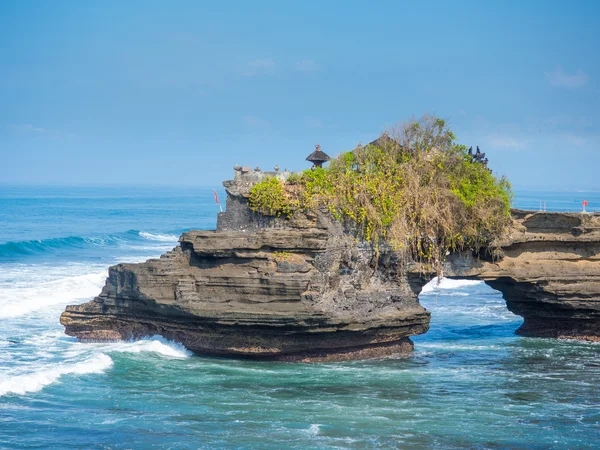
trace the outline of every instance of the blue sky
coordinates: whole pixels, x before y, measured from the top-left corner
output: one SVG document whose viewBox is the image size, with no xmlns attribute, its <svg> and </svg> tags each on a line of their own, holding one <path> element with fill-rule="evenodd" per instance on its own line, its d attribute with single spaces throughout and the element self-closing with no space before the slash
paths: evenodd
<svg viewBox="0 0 600 450">
<path fill-rule="evenodd" d="M 270 169 L 276 164 L 296 171 L 310 166 L 304 160 L 318 142 L 331 156 L 376 138 L 385 128 L 427 112 L 447 119 L 461 143 L 482 147 L 496 173 L 507 175 L 517 188 L 600 189 L 600 1 L 410 1 L 278 1 L 203 2 L 199 1 L 49 1 L 3 0 L 0 7 L 0 182 L 27 184 L 121 184 L 216 185 L 231 176 L 235 163 Z"/>
</svg>

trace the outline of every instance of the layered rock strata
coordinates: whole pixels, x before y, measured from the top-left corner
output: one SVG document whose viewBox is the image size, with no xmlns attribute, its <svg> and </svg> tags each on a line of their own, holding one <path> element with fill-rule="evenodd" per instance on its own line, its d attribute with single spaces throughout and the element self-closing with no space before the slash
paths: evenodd
<svg viewBox="0 0 600 450">
<path fill-rule="evenodd" d="M 513 229 L 501 245 L 502 258 L 495 262 L 488 262 L 475 259 L 471 254 L 452 255 L 446 267 L 447 275 L 460 278 L 475 278 L 482 279 L 493 288 L 502 292 L 509 310 L 525 319 L 517 334 L 529 336 L 582 339 L 600 341 L 600 214 L 536 212 L 513 210 Z"/>
<path fill-rule="evenodd" d="M 429 312 L 419 305 L 417 297 L 421 284 L 412 282 L 414 277 L 403 269 L 402 263 L 389 251 L 382 249 L 377 258 L 371 246 L 360 242 L 321 212 L 297 214 L 290 220 L 269 218 L 253 213 L 247 206 L 248 191 L 256 180 L 249 175 L 225 183 L 228 192 L 227 211 L 219 215 L 217 231 L 189 231 L 180 237 L 180 246 L 157 259 L 138 264 L 120 264 L 110 268 L 107 283 L 98 297 L 88 303 L 68 307 L 61 317 L 66 333 L 87 342 L 126 339 L 156 334 L 182 342 L 187 348 L 198 353 L 289 360 L 323 361 L 374 357 L 390 354 L 405 354 L 413 349 L 408 337 L 426 332 L 429 325 Z"/>
<path fill-rule="evenodd" d="M 351 233 L 323 212 L 297 214 L 290 220 L 260 216 L 249 209 L 247 199 L 250 187 L 265 174 L 249 172 L 224 183 L 228 194 L 226 212 L 219 214 L 216 231 L 190 231 L 181 236 L 179 246 L 157 259 L 138 264 L 120 264 L 110 268 L 106 284 L 99 296 L 87 303 L 68 307 L 61 317 L 66 333 L 87 342 L 128 339 L 157 334 L 180 342 L 196 353 L 300 361 L 329 361 L 366 358 L 408 353 L 413 349 L 409 337 L 428 331 L 430 315 L 418 302 L 417 295 L 431 277 L 409 261 L 402 261 L 382 245 L 377 255 L 370 245 L 357 241 Z M 564 213 L 539 213 L 514 210 L 514 225 L 501 246 L 501 254 L 494 262 L 468 253 L 450 255 L 444 267 L 446 277 L 480 279 L 503 293 L 509 309 L 526 319 L 518 333 L 530 336 L 561 337 L 597 340 L 600 335 L 600 216 Z"/>
</svg>

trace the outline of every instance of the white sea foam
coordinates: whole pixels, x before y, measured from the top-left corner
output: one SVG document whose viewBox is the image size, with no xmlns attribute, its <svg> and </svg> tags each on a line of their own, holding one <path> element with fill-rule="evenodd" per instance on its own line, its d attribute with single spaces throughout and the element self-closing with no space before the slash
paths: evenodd
<svg viewBox="0 0 600 450">
<path fill-rule="evenodd" d="M 314 435 L 319 435 L 320 431 L 320 424 L 311 424 L 307 431 L 308 431 L 309 434 Z"/>
<path fill-rule="evenodd" d="M 164 356 L 179 358 L 186 358 L 192 355 L 193 353 L 186 349 L 182 344 L 172 341 L 166 339 L 161 336 L 153 336 L 153 337 L 131 342 L 127 342 L 104 344 L 105 351 L 112 351 L 130 353 L 152 352 L 160 354 Z"/>
<path fill-rule="evenodd" d="M 451 292 L 437 291 L 433 290 L 436 292 L 439 292 L 439 295 L 446 297 L 465 297 L 471 295 L 465 292 Z"/>
<path fill-rule="evenodd" d="M 163 253 L 172 249 L 173 249 L 174 245 L 173 243 L 162 242 L 155 245 L 129 245 L 121 247 L 125 250 L 142 251 L 146 251 L 153 252 L 143 259 L 140 257 L 132 257 L 128 259 L 135 262 L 142 262 L 148 259 L 153 258 L 157 258 Z M 119 257 L 119 263 L 126 262 L 127 257 Z"/>
<path fill-rule="evenodd" d="M 483 284 L 484 282 L 480 280 L 458 279 L 442 278 L 438 285 L 438 277 L 435 277 L 428 283 L 422 289 L 421 293 L 429 293 L 439 289 L 457 289 L 463 287 L 467 287 L 479 285 Z"/>
<path fill-rule="evenodd" d="M 99 294 L 107 276 L 106 269 L 93 273 L 71 276 L 65 276 L 49 281 L 39 281 L 33 272 L 30 278 L 22 278 L 20 282 L 13 285 L 3 286 L 0 292 L 0 318 L 9 318 L 22 316 L 47 307 L 55 305 L 72 303 L 78 300 L 87 299 Z M 44 271 L 43 267 L 39 267 L 38 271 Z M 68 266 L 62 270 L 67 271 Z"/>
<path fill-rule="evenodd" d="M 0 373 L 0 396 L 12 393 L 21 395 L 39 391 L 46 386 L 58 381 L 61 376 L 71 374 L 102 373 L 114 364 L 109 354 L 114 352 L 127 353 L 137 353 L 150 352 L 171 358 L 187 358 L 193 354 L 182 345 L 159 336 L 131 342 L 97 343 L 61 342 L 56 338 L 61 334 L 58 329 L 48 332 L 23 340 L 21 350 L 31 351 L 37 349 L 35 362 L 22 361 L 7 373 Z M 58 357 L 69 362 L 57 363 L 50 359 Z"/>
<path fill-rule="evenodd" d="M 177 242 L 179 237 L 175 235 L 171 234 L 155 234 L 147 232 L 142 231 L 138 233 L 142 238 L 153 241 L 170 242 Z"/>
<path fill-rule="evenodd" d="M 194 355 L 180 343 L 166 339 L 158 335 L 153 336 L 134 341 L 130 341 L 103 343 L 86 343 L 74 342 L 72 347 L 66 352 L 66 356 L 70 358 L 74 358 L 85 354 L 91 350 L 106 353 L 116 352 L 127 353 L 132 353 L 153 352 L 164 356 L 178 358 L 186 358 Z"/>
<path fill-rule="evenodd" d="M 418 344 L 419 350 L 424 348 L 428 349 L 455 350 L 460 350 L 473 351 L 477 350 L 496 351 L 501 351 L 504 347 L 496 345 L 491 344 L 487 345 L 466 344 L 452 344 L 445 342 L 421 342 Z"/>
<path fill-rule="evenodd" d="M 131 256 L 123 257 L 119 258 L 119 263 L 129 264 L 132 263 L 138 263 L 147 261 L 151 259 L 156 259 L 160 257 L 160 255 L 155 253 L 148 253 L 148 254 L 137 256 Z M 171 250 L 172 246 L 167 246 L 160 251 L 164 252 L 170 250 Z M 158 249 L 155 247 L 149 247 L 149 249 L 156 251 Z"/>
<path fill-rule="evenodd" d="M 64 375 L 73 374 L 87 374 L 102 373 L 111 367 L 113 363 L 111 358 L 103 352 L 84 361 L 76 363 L 64 363 L 52 366 L 48 366 L 31 373 L 9 376 L 0 379 L 0 396 L 11 393 L 21 395 L 32 392 L 38 392 L 46 386 L 56 382 Z"/>
</svg>

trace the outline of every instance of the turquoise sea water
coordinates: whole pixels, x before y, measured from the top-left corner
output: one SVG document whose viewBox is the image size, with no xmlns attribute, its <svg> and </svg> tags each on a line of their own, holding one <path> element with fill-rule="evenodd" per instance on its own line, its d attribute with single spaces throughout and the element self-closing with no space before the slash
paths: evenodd
<svg viewBox="0 0 600 450">
<path fill-rule="evenodd" d="M 109 265 L 124 261 L 143 261 L 175 246 L 179 233 L 190 228 L 214 228 L 217 210 L 210 189 L 102 188 L 55 188 L 0 186 L 0 448 L 117 449 L 280 448 L 599 448 L 600 439 L 600 344 L 524 338 L 513 335 L 522 320 L 508 312 L 500 295 L 480 282 L 444 280 L 440 286 L 428 285 L 419 299 L 432 313 L 431 331 L 415 338 L 415 356 L 348 363 L 304 364 L 243 361 L 195 356 L 179 345 L 156 336 L 134 342 L 107 344 L 81 344 L 63 334 L 58 318 L 66 304 L 84 302 L 100 292 Z M 600 193 L 518 192 L 514 206 L 538 209 L 540 200 L 546 200 L 548 210 L 580 210 L 580 200 L 589 199 L 591 211 L 600 208 Z"/>
</svg>

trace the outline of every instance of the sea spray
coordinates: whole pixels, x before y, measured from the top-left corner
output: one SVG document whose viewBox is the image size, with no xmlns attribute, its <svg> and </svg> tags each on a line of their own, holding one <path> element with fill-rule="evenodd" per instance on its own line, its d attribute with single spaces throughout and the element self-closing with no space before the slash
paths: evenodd
<svg viewBox="0 0 600 450">
<path fill-rule="evenodd" d="M 22 362 L 7 372 L 0 371 L 0 396 L 10 393 L 20 395 L 38 391 L 51 384 L 58 382 L 63 375 L 77 375 L 103 373 L 112 367 L 113 363 L 110 353 L 136 354 L 143 353 L 153 353 L 165 358 L 188 358 L 193 354 L 181 344 L 164 338 L 160 336 L 154 336 L 135 341 L 104 343 L 81 343 L 71 340 L 60 342 L 59 338 L 61 333 L 52 331 L 25 339 L 18 343 L 21 355 L 14 355 Z M 25 354 L 35 354 L 35 361 L 31 361 Z M 63 361 L 57 364 L 52 362 L 57 358 Z"/>
<path fill-rule="evenodd" d="M 141 237 L 152 241 L 169 242 L 177 242 L 178 238 L 178 236 L 171 234 L 155 234 L 147 232 L 142 231 L 138 233 Z"/>
<path fill-rule="evenodd" d="M 482 285 L 485 283 L 480 280 L 458 279 L 453 279 L 445 277 L 440 280 L 438 277 L 434 277 L 433 279 L 422 288 L 421 293 L 424 294 L 436 291 L 437 290 L 455 290 L 464 287 L 468 287 Z"/>
<path fill-rule="evenodd" d="M 85 347 L 91 346 L 101 351 L 106 352 L 137 353 L 149 352 L 158 354 L 162 356 L 176 358 L 186 358 L 192 356 L 193 353 L 188 350 L 180 343 L 166 339 L 163 336 L 154 336 L 134 341 L 117 342 L 113 343 L 79 344 Z"/>
<path fill-rule="evenodd" d="M 79 300 L 85 300 L 99 294 L 107 276 L 107 270 L 103 269 L 92 273 L 72 276 L 63 276 L 54 280 L 37 282 L 35 278 L 20 281 L 12 286 L 3 288 L 0 292 L 0 319 L 22 316 L 54 305 L 71 304 Z M 65 267 L 65 273 L 69 267 Z"/>
</svg>

